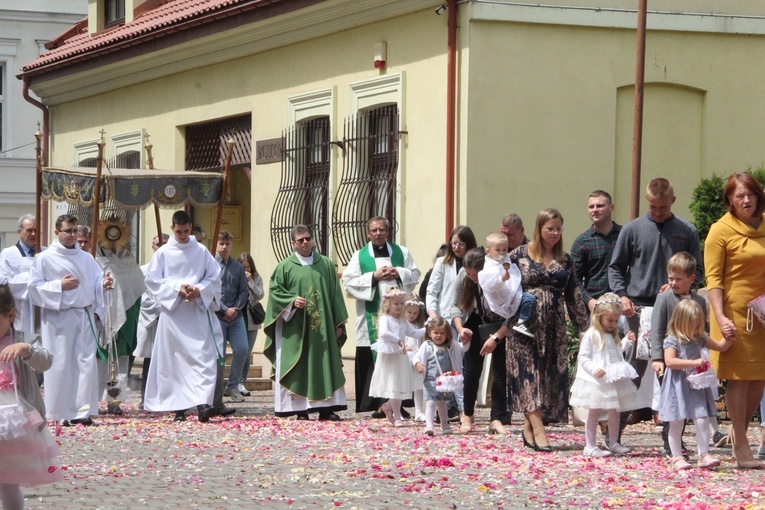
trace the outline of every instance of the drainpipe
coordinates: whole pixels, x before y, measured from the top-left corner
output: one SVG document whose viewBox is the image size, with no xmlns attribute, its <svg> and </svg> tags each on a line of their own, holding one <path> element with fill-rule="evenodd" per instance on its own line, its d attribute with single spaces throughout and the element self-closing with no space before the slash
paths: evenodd
<svg viewBox="0 0 765 510">
<path fill-rule="evenodd" d="M 49 130 L 49 110 L 47 106 L 33 98 L 29 94 L 29 84 L 28 77 L 24 77 L 22 92 L 24 99 L 31 104 L 42 110 L 43 118 L 42 128 L 41 167 L 48 166 Z M 36 214 L 38 229 L 37 235 L 38 245 L 42 243 L 42 239 L 47 239 L 48 222 L 42 221 L 42 217 L 47 214 L 48 209 L 47 202 L 43 204 L 41 198 L 40 189 L 37 189 L 36 204 Z M 36 175 L 36 182 L 40 183 L 40 175 Z"/>
<path fill-rule="evenodd" d="M 456 71 L 457 17 L 457 0 L 447 0 L 448 28 L 447 73 L 446 145 L 446 176 L 445 239 L 448 239 L 454 227 L 455 161 L 456 143 L 455 139 L 456 123 Z"/>
</svg>

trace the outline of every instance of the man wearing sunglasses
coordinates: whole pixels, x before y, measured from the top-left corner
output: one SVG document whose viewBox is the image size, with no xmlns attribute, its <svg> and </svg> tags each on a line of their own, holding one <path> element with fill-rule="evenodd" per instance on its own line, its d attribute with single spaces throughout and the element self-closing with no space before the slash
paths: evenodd
<svg viewBox="0 0 765 510">
<path fill-rule="evenodd" d="M 264 330 L 267 337 L 264 352 L 273 365 L 273 375 L 275 382 L 275 415 L 281 417 L 297 416 L 297 420 L 309 420 L 309 413 L 318 412 L 319 420 L 340 421 L 336 411 L 348 409 L 344 387 L 345 381 L 342 364 L 341 348 L 346 339 L 345 328 L 347 313 L 336 269 L 332 261 L 314 250 L 315 246 L 310 229 L 305 225 L 295 225 L 290 234 L 294 253 L 278 264 L 271 278 Z"/>
</svg>

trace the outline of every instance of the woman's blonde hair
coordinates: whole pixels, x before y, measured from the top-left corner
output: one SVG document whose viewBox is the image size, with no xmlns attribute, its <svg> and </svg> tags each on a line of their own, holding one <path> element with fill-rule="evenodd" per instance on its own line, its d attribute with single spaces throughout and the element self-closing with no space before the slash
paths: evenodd
<svg viewBox="0 0 765 510">
<path fill-rule="evenodd" d="M 669 321 L 667 328 L 667 334 L 673 337 L 680 343 L 687 343 L 691 341 L 698 341 L 704 334 L 705 315 L 700 305 L 691 299 L 686 299 L 680 301 L 676 306 Z"/>
<path fill-rule="evenodd" d="M 606 332 L 603 329 L 600 319 L 606 315 L 621 315 L 622 310 L 620 298 L 616 294 L 610 293 L 606 293 L 598 298 L 591 312 L 590 319 L 590 325 L 586 334 L 590 335 L 593 341 L 593 345 L 598 351 L 603 349 L 605 346 L 604 336 Z"/>
<path fill-rule="evenodd" d="M 453 339 L 452 334 L 452 329 L 448 321 L 441 317 L 436 317 L 426 324 L 426 328 L 425 337 L 430 340 L 431 331 L 435 328 L 444 328 L 446 332 L 447 339 L 444 345 L 446 348 L 450 348 L 452 344 Z"/>
<path fill-rule="evenodd" d="M 541 211 L 537 216 L 532 241 L 528 246 L 528 253 L 531 259 L 537 262 L 542 262 L 542 245 L 541 232 L 544 225 L 549 221 L 555 219 L 559 219 L 562 226 L 564 221 L 560 212 L 556 209 L 552 208 L 548 208 Z M 562 233 L 557 243 L 553 246 L 552 253 L 555 260 L 559 263 L 563 263 L 565 260 L 563 249 L 563 238 Z"/>
</svg>

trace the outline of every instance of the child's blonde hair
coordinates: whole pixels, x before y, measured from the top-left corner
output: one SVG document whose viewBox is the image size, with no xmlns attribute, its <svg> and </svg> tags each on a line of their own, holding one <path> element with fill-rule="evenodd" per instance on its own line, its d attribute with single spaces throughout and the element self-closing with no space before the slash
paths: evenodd
<svg viewBox="0 0 765 510">
<path fill-rule="evenodd" d="M 380 315 L 389 315 L 390 302 L 392 298 L 399 297 L 403 297 L 407 294 L 402 290 L 395 287 L 391 287 L 386 293 L 383 297 L 380 307 Z"/>
<path fill-rule="evenodd" d="M 432 329 L 439 327 L 440 328 L 444 328 L 446 332 L 447 339 L 444 345 L 446 348 L 450 348 L 452 344 L 452 330 L 450 325 L 448 321 L 441 317 L 434 317 L 426 326 L 426 330 L 425 335 L 427 339 L 430 339 Z"/>
<path fill-rule="evenodd" d="M 675 254 L 668 260 L 667 267 L 667 271 L 680 272 L 689 277 L 695 274 L 697 262 L 695 258 L 688 252 L 683 251 Z"/>
<path fill-rule="evenodd" d="M 419 310 L 418 315 L 414 322 L 414 324 L 417 328 L 421 328 L 425 323 L 427 319 L 427 313 L 425 308 L 425 304 L 421 301 L 419 295 L 412 293 L 407 296 L 405 303 L 405 307 L 413 306 L 417 306 Z"/>
<path fill-rule="evenodd" d="M 605 332 L 601 324 L 601 317 L 612 314 L 621 315 L 621 300 L 616 294 L 610 293 L 606 293 L 598 298 L 591 312 L 590 319 L 590 326 L 587 332 L 590 334 L 593 340 L 593 346 L 598 350 L 602 350 L 605 346 L 604 336 Z"/>
<path fill-rule="evenodd" d="M 705 315 L 700 305 L 691 299 L 686 299 L 680 301 L 676 306 L 669 321 L 667 328 L 667 334 L 673 337 L 680 343 L 687 343 L 693 341 L 698 341 L 704 334 Z"/>
</svg>

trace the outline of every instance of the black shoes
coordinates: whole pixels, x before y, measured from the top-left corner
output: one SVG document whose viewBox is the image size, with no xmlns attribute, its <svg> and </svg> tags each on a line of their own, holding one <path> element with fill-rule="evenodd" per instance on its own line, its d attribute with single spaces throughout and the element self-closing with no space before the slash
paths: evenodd
<svg viewBox="0 0 765 510">
<path fill-rule="evenodd" d="M 548 453 L 552 452 L 552 449 L 550 445 L 544 446 L 539 446 L 536 442 L 536 438 L 532 437 L 533 444 L 526 439 L 525 435 L 522 430 L 522 438 L 524 447 L 525 447 L 537 452 Z"/>
<path fill-rule="evenodd" d="M 211 417 L 215 416 L 215 411 L 213 407 L 207 404 L 197 405 L 198 418 L 199 422 L 205 423 L 208 422 Z"/>
<path fill-rule="evenodd" d="M 215 408 L 215 412 L 217 416 L 225 417 L 230 416 L 236 413 L 237 409 L 232 407 L 227 407 L 225 406 L 221 408 Z"/>
<path fill-rule="evenodd" d="M 185 410 L 183 411 L 175 411 L 175 416 L 173 420 L 175 422 L 181 422 L 186 421 L 186 412 Z"/>
<path fill-rule="evenodd" d="M 337 414 L 333 412 L 325 413 L 320 412 L 319 415 L 319 421 L 342 421 L 342 418 Z"/>
<path fill-rule="evenodd" d="M 92 418 L 88 417 L 86 418 L 67 420 L 63 420 L 62 426 L 67 427 L 78 425 L 80 424 L 84 426 L 93 426 Z"/>
<path fill-rule="evenodd" d="M 301 421 L 308 421 L 310 420 L 309 416 L 307 412 L 298 412 L 296 416 L 296 420 Z"/>
<path fill-rule="evenodd" d="M 220 408 L 216 408 L 209 405 L 204 404 L 197 406 L 198 416 L 199 421 L 203 423 L 208 422 L 210 418 L 217 416 L 227 417 L 232 415 L 236 413 L 236 408 L 228 407 L 224 406 Z"/>
</svg>

